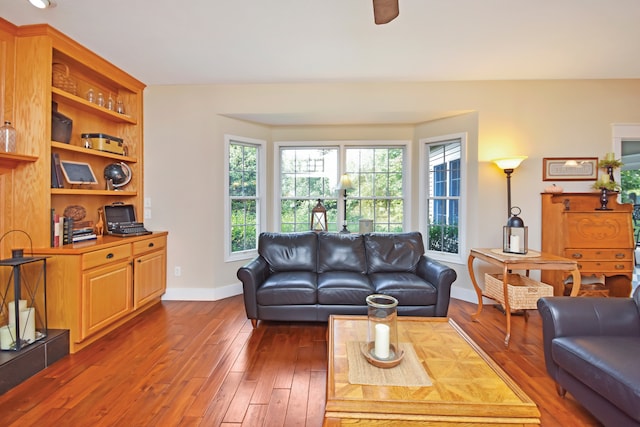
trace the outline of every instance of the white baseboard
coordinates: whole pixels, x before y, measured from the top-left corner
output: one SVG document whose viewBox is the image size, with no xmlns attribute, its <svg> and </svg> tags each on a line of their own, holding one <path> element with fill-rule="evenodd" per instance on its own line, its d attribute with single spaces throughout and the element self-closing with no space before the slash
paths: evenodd
<svg viewBox="0 0 640 427">
<path fill-rule="evenodd" d="M 458 287 L 454 285 L 451 288 L 451 298 L 453 298 L 464 301 L 472 303 L 477 305 L 478 301 L 477 296 L 475 290 L 464 288 Z M 491 305 L 496 304 L 496 301 L 483 297 L 483 305 Z"/>
<path fill-rule="evenodd" d="M 243 292 L 241 283 L 237 283 L 219 288 L 167 288 L 161 300 L 173 301 L 215 301 L 242 294 Z"/>
</svg>

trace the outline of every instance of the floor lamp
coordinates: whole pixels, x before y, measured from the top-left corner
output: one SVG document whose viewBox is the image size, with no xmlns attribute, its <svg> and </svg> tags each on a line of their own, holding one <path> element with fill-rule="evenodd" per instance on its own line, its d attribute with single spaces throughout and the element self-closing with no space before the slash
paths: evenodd
<svg viewBox="0 0 640 427">
<path fill-rule="evenodd" d="M 527 158 L 527 156 L 515 156 L 517 157 L 503 158 L 492 160 L 499 168 L 503 170 L 506 175 L 507 181 L 507 218 L 511 217 L 511 210 L 512 206 L 511 201 L 511 175 L 514 171 L 521 163 L 521 162 Z"/>
<path fill-rule="evenodd" d="M 344 233 L 350 233 L 347 227 L 347 190 L 354 188 L 353 184 L 350 178 L 347 174 L 343 174 L 340 179 L 339 187 L 336 189 L 344 191 L 343 192 L 344 201 L 343 199 L 344 210 L 343 223 L 343 229 L 339 232 Z"/>
</svg>

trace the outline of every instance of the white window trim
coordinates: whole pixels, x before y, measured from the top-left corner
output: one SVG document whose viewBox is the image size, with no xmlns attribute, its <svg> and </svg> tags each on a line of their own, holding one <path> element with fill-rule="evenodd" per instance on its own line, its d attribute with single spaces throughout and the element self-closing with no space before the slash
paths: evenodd
<svg viewBox="0 0 640 427">
<path fill-rule="evenodd" d="M 224 234 L 225 262 L 231 262 L 251 259 L 257 256 L 257 249 L 233 253 L 231 250 L 231 227 L 229 187 L 229 158 L 230 146 L 232 142 L 243 143 L 253 145 L 258 147 L 258 167 L 257 188 L 258 204 L 257 208 L 258 212 L 258 222 L 257 233 L 265 231 L 266 219 L 266 185 L 267 181 L 266 168 L 266 150 L 267 142 L 263 140 L 226 134 L 224 135 L 225 161 L 225 167 L 223 184 L 224 204 Z"/>
<path fill-rule="evenodd" d="M 428 221 L 424 213 L 428 213 L 428 181 L 429 177 L 428 164 L 428 154 L 427 145 L 438 143 L 444 143 L 452 140 L 459 139 L 461 144 L 460 151 L 461 174 L 460 178 L 461 194 L 459 210 L 459 226 L 458 254 L 451 254 L 435 251 L 425 250 L 426 254 L 430 257 L 437 260 L 450 263 L 464 264 L 467 251 L 467 234 L 466 230 L 467 218 L 467 172 L 468 167 L 467 160 L 467 133 L 464 132 L 419 139 L 419 197 L 419 228 L 426 243 L 428 239 Z"/>
<path fill-rule="evenodd" d="M 280 141 L 274 142 L 274 165 L 275 165 L 273 186 L 274 190 L 274 197 L 276 201 L 273 207 L 273 230 L 281 230 L 279 202 L 281 198 L 280 177 L 280 148 L 285 147 L 290 148 L 294 147 L 307 148 L 319 147 L 334 148 L 338 148 L 339 177 L 345 169 L 345 163 L 344 152 L 346 148 L 398 147 L 404 147 L 404 155 L 403 162 L 405 166 L 405 172 L 403 176 L 404 197 L 403 202 L 405 213 L 403 217 L 403 230 L 408 231 L 411 224 L 411 160 L 411 141 L 407 140 L 346 140 L 342 141 Z M 342 197 L 338 196 L 338 213 L 337 217 L 339 230 L 343 221 Z"/>
</svg>

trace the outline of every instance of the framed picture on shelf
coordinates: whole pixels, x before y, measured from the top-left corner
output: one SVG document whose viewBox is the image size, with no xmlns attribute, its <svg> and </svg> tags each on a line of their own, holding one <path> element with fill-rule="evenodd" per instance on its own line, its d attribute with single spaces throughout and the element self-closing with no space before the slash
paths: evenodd
<svg viewBox="0 0 640 427">
<path fill-rule="evenodd" d="M 94 173 L 89 163 L 64 160 L 60 160 L 60 165 L 66 181 L 70 184 L 97 184 L 98 182 Z"/>
<path fill-rule="evenodd" d="M 571 157 L 559 157 L 555 158 L 543 158 L 543 181 L 593 181 L 597 180 L 598 172 L 598 157 L 585 157 L 581 158 Z"/>
</svg>

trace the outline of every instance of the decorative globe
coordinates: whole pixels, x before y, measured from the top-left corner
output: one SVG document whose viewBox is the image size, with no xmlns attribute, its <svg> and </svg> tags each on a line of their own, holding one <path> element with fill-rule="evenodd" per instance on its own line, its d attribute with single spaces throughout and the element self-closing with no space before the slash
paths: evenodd
<svg viewBox="0 0 640 427">
<path fill-rule="evenodd" d="M 104 168 L 104 175 L 105 179 L 110 180 L 114 188 L 118 189 L 128 184 L 131 180 L 132 176 L 132 172 L 129 166 L 122 162 L 117 163 L 113 163 L 108 165 Z"/>
</svg>

